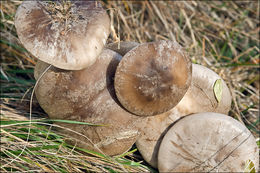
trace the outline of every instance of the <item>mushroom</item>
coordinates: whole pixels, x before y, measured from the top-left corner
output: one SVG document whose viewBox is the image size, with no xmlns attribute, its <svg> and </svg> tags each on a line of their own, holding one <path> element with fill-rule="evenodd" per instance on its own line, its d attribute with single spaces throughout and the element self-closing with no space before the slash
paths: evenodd
<svg viewBox="0 0 260 173">
<path fill-rule="evenodd" d="M 223 114 L 207 112 L 209 113 L 203 113 L 193 114 L 178 121 L 168 130 L 163 139 L 160 146 L 158 156 L 158 166 L 159 172 L 244 172 L 248 162 L 252 162 L 255 167 L 255 172 L 258 172 L 259 160 L 259 153 L 255 138 L 246 127 L 236 120 Z"/>
<path fill-rule="evenodd" d="M 78 146 L 83 148 L 100 152 L 100 150 L 107 155 L 117 155 L 126 152 L 134 143 L 139 134 L 138 129 L 139 122 L 143 122 L 139 117 L 131 114 L 119 106 L 117 102 L 113 86 L 113 79 L 116 67 L 121 59 L 121 56 L 112 50 L 105 49 L 94 64 L 85 69 L 77 71 L 72 71 L 64 70 L 52 67 L 43 75 L 36 89 L 36 97 L 40 105 L 49 116 L 52 119 L 60 119 L 71 120 L 90 123 L 103 126 L 94 126 L 64 123 L 57 123 L 60 125 L 68 128 L 88 137 L 86 138 L 78 134 L 65 130 L 61 130 L 61 132 L 70 138 L 68 141 Z M 42 67 L 45 65 L 36 65 L 35 74 L 39 74 L 44 69 L 37 67 Z"/>
<path fill-rule="evenodd" d="M 147 116 L 156 115 L 167 111 L 174 107 L 179 102 L 186 92 L 191 82 L 191 63 L 189 58 L 184 53 L 181 46 L 176 42 L 163 40 L 155 42 L 141 44 L 128 52 L 124 55 L 117 68 L 115 76 L 115 81 L 114 83 L 117 97 L 122 105 L 124 107 L 130 112 L 142 116 Z"/>
<path fill-rule="evenodd" d="M 231 106 L 231 97 L 230 92 L 226 84 L 221 77 L 211 70 L 201 65 L 196 64 L 192 64 L 192 79 L 191 84 L 188 90 L 182 99 L 174 108 L 167 112 L 163 114 L 151 117 L 147 117 L 147 123 L 141 129 L 141 135 L 137 140 L 136 145 L 139 151 L 147 162 L 154 167 L 157 167 L 157 159 L 158 151 L 160 144 L 161 140 L 166 132 L 168 127 L 177 120 L 182 117 L 190 114 L 202 112 L 215 112 L 224 114 L 228 114 Z M 220 90 L 222 90 L 221 100 L 218 102 L 215 96 L 214 91 L 214 85 L 217 81 L 221 81 L 222 87 Z"/>
<path fill-rule="evenodd" d="M 110 20 L 106 12 L 102 7 L 100 2 L 94 1 L 24 1 L 18 8 L 15 17 L 15 26 L 20 40 L 24 47 L 37 58 L 47 63 L 59 68 L 69 70 L 79 70 L 87 67 L 94 63 L 96 59 L 101 52 L 105 44 L 109 34 Z"/>
<path fill-rule="evenodd" d="M 140 44 L 136 42 L 126 41 L 122 41 L 120 42 L 118 44 L 118 42 L 107 44 L 105 47 L 114 51 L 118 53 L 122 56 L 123 56 L 128 52 L 135 47 L 139 45 Z"/>
<path fill-rule="evenodd" d="M 228 114 L 229 110 L 230 110 L 232 98 L 228 87 L 223 79 L 216 73 L 208 68 L 201 65 L 196 64 L 192 64 L 192 80 L 191 85 L 184 97 L 180 102 L 176 108 L 175 113 L 183 114 L 181 115 L 202 112 L 215 112 L 224 114 Z M 220 97 L 218 101 L 216 90 L 215 92 L 216 83 L 220 83 L 219 93 L 221 94 Z"/>
</svg>

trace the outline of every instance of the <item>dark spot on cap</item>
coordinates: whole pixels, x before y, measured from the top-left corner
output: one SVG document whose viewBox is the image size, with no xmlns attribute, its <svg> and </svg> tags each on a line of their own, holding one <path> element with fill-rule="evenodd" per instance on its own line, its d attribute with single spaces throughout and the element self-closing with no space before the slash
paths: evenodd
<svg viewBox="0 0 260 173">
<path fill-rule="evenodd" d="M 81 15 L 79 15 L 78 19 L 80 20 L 84 20 L 83 16 Z"/>
</svg>

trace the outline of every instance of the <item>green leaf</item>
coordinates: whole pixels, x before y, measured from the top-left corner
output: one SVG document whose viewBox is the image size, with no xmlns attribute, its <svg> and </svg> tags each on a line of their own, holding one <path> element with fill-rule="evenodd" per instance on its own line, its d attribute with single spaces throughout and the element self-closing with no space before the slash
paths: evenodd
<svg viewBox="0 0 260 173">
<path fill-rule="evenodd" d="M 216 99 L 218 103 L 221 101 L 222 97 L 222 91 L 223 87 L 222 84 L 222 80 L 221 79 L 217 79 L 214 84 L 213 88 Z"/>
<path fill-rule="evenodd" d="M 260 140 L 258 139 L 256 143 L 257 143 L 258 148 L 260 148 Z"/>
<path fill-rule="evenodd" d="M 137 152 L 137 148 L 134 149 L 128 152 L 122 154 L 118 156 L 116 156 L 117 158 L 124 157 L 130 154 L 135 152 L 136 150 Z"/>
<path fill-rule="evenodd" d="M 255 167 L 253 162 L 249 159 L 248 161 L 247 159 L 245 166 L 244 173 L 255 173 L 256 172 Z"/>
</svg>

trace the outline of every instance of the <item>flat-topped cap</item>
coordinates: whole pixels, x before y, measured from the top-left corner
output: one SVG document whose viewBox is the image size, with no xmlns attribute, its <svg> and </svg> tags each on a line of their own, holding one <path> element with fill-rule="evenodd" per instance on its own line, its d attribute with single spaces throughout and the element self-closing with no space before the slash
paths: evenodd
<svg viewBox="0 0 260 173">
<path fill-rule="evenodd" d="M 168 130 L 161 143 L 158 154 L 158 166 L 159 172 L 245 172 L 247 166 L 247 162 L 252 162 L 255 167 L 255 172 L 258 172 L 259 160 L 259 153 L 255 138 L 253 136 L 247 128 L 236 120 L 231 117 L 222 114 L 209 112 L 194 114 L 185 117 L 177 122 Z"/>
</svg>

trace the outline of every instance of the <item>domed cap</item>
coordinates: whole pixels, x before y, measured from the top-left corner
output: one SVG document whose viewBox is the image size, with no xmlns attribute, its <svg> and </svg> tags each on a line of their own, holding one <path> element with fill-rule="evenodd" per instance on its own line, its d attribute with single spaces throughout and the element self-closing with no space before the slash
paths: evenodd
<svg viewBox="0 0 260 173">
<path fill-rule="evenodd" d="M 95 1 L 23 1 L 23 3 L 18 7 L 15 18 L 15 26 L 20 40 L 26 49 L 30 52 L 37 58 L 58 68 L 69 70 L 79 70 L 87 67 L 94 63 L 96 59 L 101 52 L 105 44 L 109 34 L 110 20 L 106 12 L 102 7 L 100 3 Z"/>
<path fill-rule="evenodd" d="M 146 116 L 156 115 L 167 111 L 174 107 L 182 98 L 190 85 L 191 81 L 192 66 L 189 58 L 185 54 L 181 47 L 177 42 L 160 40 L 162 41 L 159 41 L 141 44 L 132 49 L 124 55 L 117 68 L 115 76 L 115 81 L 114 83 L 117 97 L 122 105 L 129 111 L 137 115 Z"/>
</svg>

